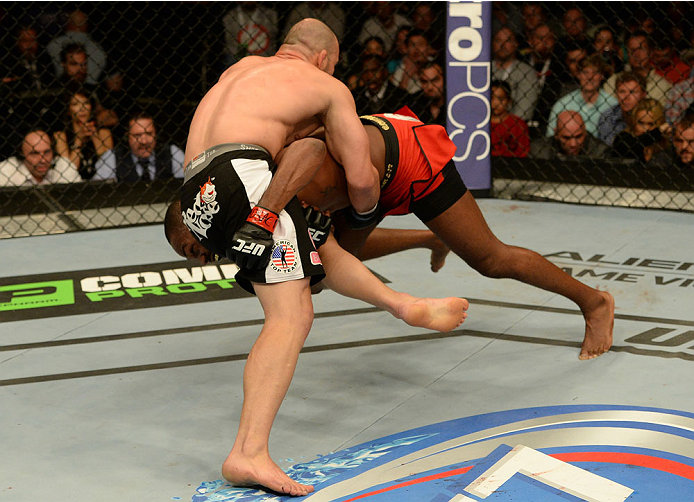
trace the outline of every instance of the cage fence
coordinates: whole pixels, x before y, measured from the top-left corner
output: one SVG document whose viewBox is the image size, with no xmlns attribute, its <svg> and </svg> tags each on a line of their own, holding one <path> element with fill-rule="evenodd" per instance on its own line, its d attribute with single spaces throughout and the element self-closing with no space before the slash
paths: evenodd
<svg viewBox="0 0 694 502">
<path fill-rule="evenodd" d="M 0 4 L 3 75 L 0 90 L 2 121 L 0 140 L 0 238 L 5 238 L 161 222 L 167 206 L 180 189 L 187 130 L 199 100 L 231 64 L 248 55 L 271 55 L 279 46 L 290 26 L 306 16 L 321 19 L 333 29 L 341 43 L 341 59 L 334 75 L 352 89 L 359 114 L 395 111 L 406 104 L 425 121 L 446 124 L 445 88 L 446 2 L 9 2 Z M 694 100 L 694 11 L 692 2 L 493 2 L 491 116 L 492 197 L 694 211 L 694 120 L 691 105 Z"/>
</svg>

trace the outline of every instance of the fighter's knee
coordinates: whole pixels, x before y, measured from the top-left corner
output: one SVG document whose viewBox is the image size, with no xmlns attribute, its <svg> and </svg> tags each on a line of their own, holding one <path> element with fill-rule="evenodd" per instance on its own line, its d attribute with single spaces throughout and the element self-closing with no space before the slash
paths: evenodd
<svg viewBox="0 0 694 502">
<path fill-rule="evenodd" d="M 314 313 L 312 301 L 310 293 L 312 292 L 308 288 L 298 299 L 297 305 L 295 313 L 298 318 L 299 322 L 306 322 L 309 326 L 312 324 L 314 317 Z"/>
<path fill-rule="evenodd" d="M 290 148 L 294 148 L 304 159 L 306 157 L 314 159 L 320 159 L 321 162 L 327 153 L 327 147 L 324 141 L 316 138 L 303 138 L 303 139 L 296 141 L 290 145 Z"/>
<path fill-rule="evenodd" d="M 506 268 L 503 263 L 503 258 L 496 255 L 488 255 L 478 260 L 468 262 L 468 264 L 485 277 L 497 279 L 507 277 L 505 272 Z"/>
<path fill-rule="evenodd" d="M 311 156 L 318 163 L 322 163 L 324 160 L 328 152 L 326 144 L 321 140 L 314 138 L 306 138 L 307 142 L 306 148 L 307 154 Z"/>
</svg>

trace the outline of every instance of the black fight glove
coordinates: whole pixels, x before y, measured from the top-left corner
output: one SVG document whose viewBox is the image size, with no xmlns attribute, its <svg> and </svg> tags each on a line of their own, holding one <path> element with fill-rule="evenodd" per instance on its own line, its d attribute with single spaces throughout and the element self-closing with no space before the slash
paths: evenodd
<svg viewBox="0 0 694 502">
<path fill-rule="evenodd" d="M 381 218 L 381 207 L 380 203 L 377 203 L 372 210 L 365 213 L 358 213 L 351 205 L 348 210 L 346 219 L 349 227 L 354 230 L 360 230 L 377 224 Z"/>
<path fill-rule="evenodd" d="M 332 223 L 331 217 L 316 210 L 310 206 L 305 206 L 303 210 L 305 218 L 308 224 L 309 231 L 315 247 L 317 249 L 324 244 L 328 239 Z"/>
<path fill-rule="evenodd" d="M 235 232 L 231 245 L 227 251 L 227 257 L 235 263 L 241 269 L 259 270 L 265 268 L 270 260 L 273 244 L 272 234 L 277 223 L 279 215 L 259 206 L 255 206 L 241 228 Z"/>
</svg>

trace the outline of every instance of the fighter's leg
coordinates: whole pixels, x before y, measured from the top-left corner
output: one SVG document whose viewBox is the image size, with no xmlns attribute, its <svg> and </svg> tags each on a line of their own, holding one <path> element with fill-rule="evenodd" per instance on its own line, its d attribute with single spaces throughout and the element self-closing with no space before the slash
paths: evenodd
<svg viewBox="0 0 694 502">
<path fill-rule="evenodd" d="M 222 475 L 233 484 L 246 486 L 258 484 L 277 492 L 296 496 L 305 495 L 313 490 L 312 486 L 300 484 L 290 479 L 271 459 L 268 444 L 271 427 L 293 376 L 299 353 L 310 330 L 313 318 L 313 311 L 308 279 L 272 284 L 253 284 L 265 314 L 265 322 L 258 338 L 250 351 L 245 367 L 243 381 L 244 398 L 239 428 L 233 448 L 222 466 Z"/>
<path fill-rule="evenodd" d="M 396 292 L 384 284 L 377 278 L 355 257 L 341 248 L 332 235 L 325 244 L 318 249 L 326 272 L 325 283 L 332 289 L 340 294 L 361 300 L 388 311 L 394 316 L 410 325 L 440 331 L 449 331 L 457 327 L 465 320 L 468 303 L 465 299 L 454 297 L 439 299 L 417 298 L 408 294 Z"/>
<path fill-rule="evenodd" d="M 304 138 L 293 142 L 289 145 L 276 157 L 277 169 L 267 189 L 259 201 L 259 205 L 278 214 L 298 192 L 309 183 L 320 167 L 327 153 L 327 149 L 324 142 L 315 138 Z"/>
<path fill-rule="evenodd" d="M 585 335 L 579 359 L 588 359 L 596 357 L 609 350 L 612 343 L 612 336 L 614 316 L 614 300 L 610 294 L 589 287 L 573 278 L 537 253 L 527 249 L 505 244 L 498 240 L 489 228 L 478 206 L 469 191 L 465 195 L 439 216 L 427 222 L 428 227 L 459 256 L 471 266 L 486 276 L 494 278 L 512 278 L 537 287 L 560 294 L 574 301 L 582 311 L 586 324 Z"/>
<path fill-rule="evenodd" d="M 432 272 L 438 272 L 443 266 L 450 250 L 448 246 L 429 230 L 407 229 L 393 229 L 377 227 L 370 233 L 359 254 L 360 260 L 368 260 L 402 251 L 419 248 L 429 249 L 431 253 L 430 263 Z"/>
<path fill-rule="evenodd" d="M 363 261 L 373 259 L 411 249 L 424 248 L 431 250 L 431 257 L 430 262 L 432 271 L 436 272 L 441 269 L 450 250 L 438 237 L 429 230 L 407 229 L 394 229 L 374 227 L 359 230 L 349 229 L 343 210 L 333 214 L 333 223 L 336 229 L 337 238 L 341 247 Z"/>
</svg>

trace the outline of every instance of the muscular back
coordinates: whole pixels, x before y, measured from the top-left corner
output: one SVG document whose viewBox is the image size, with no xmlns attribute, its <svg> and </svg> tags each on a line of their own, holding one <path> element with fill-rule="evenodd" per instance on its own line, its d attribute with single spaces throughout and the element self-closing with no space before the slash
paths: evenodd
<svg viewBox="0 0 694 502">
<path fill-rule="evenodd" d="M 322 124 L 325 115 L 329 110 L 336 93 L 342 92 L 342 84 L 306 61 L 274 57 L 247 57 L 227 70 L 201 101 L 192 120 L 185 155 L 185 164 L 202 151 L 219 144 L 234 142 L 261 145 L 275 158 L 282 147 L 297 139 L 305 137 Z"/>
</svg>

